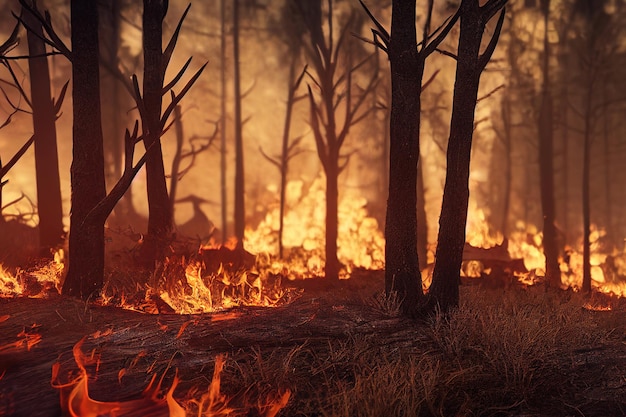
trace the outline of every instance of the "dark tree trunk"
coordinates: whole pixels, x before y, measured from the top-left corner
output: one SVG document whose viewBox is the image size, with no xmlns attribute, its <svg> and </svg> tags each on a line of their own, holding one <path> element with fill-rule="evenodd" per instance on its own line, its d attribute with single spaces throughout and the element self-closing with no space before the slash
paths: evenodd
<svg viewBox="0 0 626 417">
<path fill-rule="evenodd" d="M 284 221 L 286 198 L 286 194 L 287 178 L 289 170 L 289 163 L 291 156 L 289 142 L 293 109 L 295 102 L 295 95 L 297 86 L 296 81 L 296 65 L 298 60 L 298 56 L 295 52 L 299 52 L 299 48 L 292 48 L 294 49 L 289 71 L 288 84 L 288 92 L 286 106 L 285 122 L 283 130 L 280 170 L 280 190 L 279 213 L 279 228 L 278 233 L 279 257 L 283 259 L 284 253 L 283 241 L 284 229 Z"/>
<path fill-rule="evenodd" d="M 512 174 L 513 155 L 512 152 L 512 131 L 511 108 L 511 104 L 509 98 L 503 98 L 502 107 L 503 131 L 502 138 L 504 146 L 505 158 L 504 188 L 503 193 L 504 201 L 502 211 L 502 216 L 501 229 L 503 236 L 508 236 L 508 230 L 509 226 L 508 222 L 510 209 L 512 182 L 513 181 Z"/>
<path fill-rule="evenodd" d="M 73 158 L 71 168 L 72 206 L 70 218 L 69 253 L 69 268 L 62 290 L 63 294 L 87 299 L 101 290 L 103 284 L 104 264 L 104 219 L 96 216 L 87 217 L 89 213 L 105 196 L 103 141 L 101 122 L 99 72 L 98 17 L 97 2 L 78 0 L 71 0 L 72 79 L 73 115 Z"/>
<path fill-rule="evenodd" d="M 144 68 L 143 93 L 143 99 L 145 107 L 144 134 L 144 144 L 147 152 L 146 171 L 147 192 L 149 212 L 148 225 L 148 232 L 142 250 L 142 258 L 145 266 L 150 269 L 154 268 L 154 263 L 164 255 L 164 249 L 167 245 L 171 237 L 172 225 L 172 212 L 166 182 L 161 144 L 160 140 L 162 133 L 161 125 L 162 93 L 164 78 L 164 67 L 162 48 L 162 25 L 167 9 L 167 3 L 162 0 L 144 0 L 143 24 Z"/>
<path fill-rule="evenodd" d="M 339 279 L 340 266 L 337 254 L 338 220 L 338 183 L 339 169 L 338 165 L 339 151 L 337 148 L 335 156 L 329 154 L 329 164 L 325 171 L 326 175 L 326 219 L 325 242 L 325 278 L 335 280 Z M 334 153 L 331 149 L 329 153 Z"/>
<path fill-rule="evenodd" d="M 553 162 L 554 158 L 553 143 L 553 125 L 552 108 L 553 108 L 549 74 L 549 50 L 548 33 L 547 28 L 544 34 L 544 53 L 542 69 L 543 77 L 541 103 L 539 119 L 539 153 L 540 175 L 541 198 L 543 218 L 543 244 L 546 261 L 546 284 L 551 287 L 558 288 L 561 282 L 558 260 L 557 233 L 555 222 L 556 218 L 556 212 L 554 194 L 554 177 Z M 548 28 L 549 18 L 549 0 L 544 10 L 544 26 Z"/>
<path fill-rule="evenodd" d="M 45 56 L 46 48 L 43 39 L 43 30 L 41 24 L 31 13 L 24 12 L 24 19 L 32 30 L 27 31 L 27 35 L 29 54 L 29 72 L 31 84 L 31 97 L 34 133 L 35 138 L 34 145 L 37 187 L 37 202 L 39 221 L 39 236 L 40 256 L 50 258 L 52 254 L 50 249 L 59 246 L 63 240 L 63 217 L 57 146 L 56 128 L 55 124 L 56 118 L 54 106 L 51 98 L 48 62 Z"/>
<path fill-rule="evenodd" d="M 220 83 L 221 87 L 220 108 L 220 180 L 221 202 L 221 216 L 222 242 L 226 242 L 228 235 L 227 229 L 228 223 L 227 185 L 226 140 L 226 112 L 227 94 L 226 71 L 226 0 L 220 0 L 220 29 L 221 33 L 220 44 Z"/>
<path fill-rule="evenodd" d="M 584 293 L 591 293 L 591 276 L 590 253 L 590 229 L 591 225 L 590 188 L 591 154 L 592 130 L 592 107 L 594 89 L 593 86 L 593 79 L 589 79 L 585 99 L 583 138 L 583 160 L 582 183 L 583 238 L 583 266 L 582 289 Z"/>
<path fill-rule="evenodd" d="M 417 221 L 416 217 L 417 197 L 417 165 L 419 158 L 420 101 L 421 83 L 424 70 L 424 60 L 419 58 L 417 48 L 415 18 L 416 8 L 415 1 L 393 0 L 392 11 L 391 39 L 389 50 L 392 89 L 390 123 L 389 176 L 389 191 L 385 227 L 386 248 L 385 246 L 386 260 L 385 287 L 387 294 L 395 291 L 402 301 L 402 307 L 405 314 L 413 315 L 417 310 L 418 303 L 422 296 L 422 284 L 417 251 Z"/>
<path fill-rule="evenodd" d="M 428 237 L 428 226 L 427 215 L 425 205 L 426 202 L 425 197 L 425 192 L 423 168 L 423 164 L 418 163 L 417 172 L 417 218 L 417 251 L 420 271 L 424 270 L 428 265 L 427 263 Z"/>
<path fill-rule="evenodd" d="M 481 8 L 478 0 L 463 0 L 461 4 L 460 30 L 451 124 L 447 153 L 447 166 L 435 264 L 432 284 L 429 291 L 432 304 L 437 304 L 443 312 L 457 306 L 459 301 L 459 285 L 469 198 L 469 172 L 475 112 L 480 76 L 490 57 L 497 42 L 504 16 L 502 12 L 495 32 L 485 52 L 481 56 L 480 47 L 486 23 L 489 19 L 489 6 L 501 3 L 496 9 L 502 8 L 505 2 L 491 1 Z"/>
<path fill-rule="evenodd" d="M 234 209 L 235 231 L 235 235 L 238 241 L 238 246 L 242 249 L 245 232 L 245 179 L 244 166 L 242 113 L 241 104 L 242 105 L 239 54 L 239 0 L 234 0 L 233 17 L 233 48 L 234 80 L 235 120 L 235 203 Z"/>
</svg>

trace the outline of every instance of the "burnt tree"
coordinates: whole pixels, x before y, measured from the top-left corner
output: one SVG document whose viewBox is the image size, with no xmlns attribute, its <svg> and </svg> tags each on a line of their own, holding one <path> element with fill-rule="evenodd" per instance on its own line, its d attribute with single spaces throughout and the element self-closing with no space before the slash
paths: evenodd
<svg viewBox="0 0 626 417">
<path fill-rule="evenodd" d="M 245 232 L 245 180 L 244 163 L 243 140 L 242 99 L 240 69 L 240 24 L 239 20 L 240 10 L 240 0 L 234 0 L 233 7 L 233 43 L 234 89 L 234 106 L 235 118 L 234 122 L 235 136 L 235 173 L 234 196 L 234 226 L 238 249 L 242 249 Z"/>
<path fill-rule="evenodd" d="M 375 86 L 376 78 L 372 76 L 363 88 L 359 88 L 353 80 L 354 71 L 363 66 L 369 57 L 353 66 L 347 38 L 353 18 L 348 21 L 342 29 L 338 38 L 334 37 L 333 0 L 327 0 L 327 19 L 328 35 L 324 34 L 323 13 L 321 0 L 311 1 L 307 6 L 300 6 L 310 37 L 310 43 L 306 48 L 313 72 L 307 71 L 318 93 L 319 100 L 309 84 L 308 91 L 310 114 L 310 122 L 314 135 L 317 153 L 323 168 L 326 178 L 325 278 L 335 280 L 339 279 L 340 265 L 337 254 L 338 218 L 338 178 L 349 162 L 349 155 L 343 155 L 341 151 L 351 127 L 358 123 L 370 112 L 366 109 L 361 111 L 366 98 Z M 342 72 L 338 71 L 340 52 L 345 59 L 346 70 Z M 343 106 L 345 115 L 340 116 L 338 109 Z M 361 92 L 356 94 L 353 89 Z"/>
<path fill-rule="evenodd" d="M 87 216 L 106 196 L 103 152 L 103 138 L 101 122 L 99 64 L 98 19 L 98 2 L 72 0 L 70 5 L 71 11 L 71 34 L 72 52 L 66 51 L 72 62 L 73 138 L 71 173 L 71 203 L 69 245 L 69 269 L 62 290 L 63 294 L 88 299 L 102 288 L 104 271 L 104 220 Z"/>
<path fill-rule="evenodd" d="M 143 0 L 143 39 L 144 61 L 143 94 L 143 109 L 142 120 L 143 140 L 147 154 L 146 173 L 147 194 L 149 211 L 147 236 L 142 247 L 142 262 L 146 268 L 150 269 L 154 267 L 154 262 L 163 256 L 163 251 L 171 237 L 173 217 L 167 188 L 161 143 L 160 141 L 163 129 L 161 125 L 162 97 L 166 65 L 162 48 L 163 21 L 167 12 L 168 1 L 160 0 Z"/>
<path fill-rule="evenodd" d="M 28 28 L 27 36 L 29 55 L 29 72 L 31 87 L 31 102 L 33 121 L 37 195 L 37 203 L 39 222 L 39 236 L 40 256 L 50 258 L 52 254 L 50 249 L 59 246 L 63 241 L 63 216 L 57 145 L 56 128 L 55 124 L 58 111 L 51 96 L 50 78 L 42 25 L 32 14 L 24 11 L 23 16 Z M 34 2 L 29 0 L 29 4 L 35 8 Z"/>
<path fill-rule="evenodd" d="M 558 260 L 557 232 L 555 223 L 556 215 L 554 192 L 554 180 L 553 109 L 553 102 L 550 84 L 550 78 L 549 65 L 550 55 L 548 35 L 550 0 L 542 0 L 542 11 L 544 19 L 544 37 L 543 41 L 544 51 L 542 65 L 542 76 L 541 99 L 538 130 L 539 136 L 539 157 L 541 200 L 543 219 L 543 245 L 546 262 L 546 284 L 552 287 L 558 288 L 560 284 L 560 272 Z"/>
<path fill-rule="evenodd" d="M 462 0 L 460 7 L 460 31 L 457 58 L 457 65 L 451 122 L 447 153 L 446 181 L 445 181 L 433 278 L 429 293 L 429 304 L 433 306 L 437 305 L 443 312 L 458 305 L 460 274 L 465 237 L 469 195 L 469 173 L 475 111 L 480 77 L 495 49 L 503 25 L 505 12 L 502 10 L 492 37 L 484 52 L 480 54 L 480 48 L 486 25 L 493 16 L 505 6 L 507 0 L 490 0 L 481 7 L 478 0 Z"/>
<path fill-rule="evenodd" d="M 430 33 L 430 25 L 433 2 L 429 0 L 427 17 L 420 49 L 417 44 L 416 23 L 416 1 L 393 0 L 392 5 L 391 36 L 366 8 L 368 14 L 376 26 L 374 32 L 374 43 L 388 54 L 391 68 L 391 94 L 388 193 L 385 233 L 386 244 L 385 249 L 386 264 L 385 281 L 385 290 L 388 295 L 395 293 L 401 301 L 401 307 L 404 314 L 411 316 L 416 316 L 423 296 L 421 272 L 419 266 L 417 239 L 417 202 L 420 119 L 422 83 L 426 58 L 433 52 L 445 38 L 458 19 L 458 12 L 445 22 L 435 35 Z"/>
</svg>

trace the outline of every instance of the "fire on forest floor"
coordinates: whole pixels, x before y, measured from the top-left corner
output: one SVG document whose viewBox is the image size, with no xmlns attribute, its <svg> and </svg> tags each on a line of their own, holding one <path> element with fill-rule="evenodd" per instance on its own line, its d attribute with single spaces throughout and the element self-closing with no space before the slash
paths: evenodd
<svg viewBox="0 0 626 417">
<path fill-rule="evenodd" d="M 626 350 L 626 301 L 613 298 L 613 311 L 590 309 L 584 304 L 603 305 L 605 295 L 590 300 L 572 291 L 545 292 L 540 286 L 514 291 L 492 290 L 470 286 L 461 286 L 461 307 L 447 316 L 436 315 L 424 322 L 413 322 L 396 316 L 393 303 L 379 296 L 383 274 L 367 272 L 328 290 L 309 290 L 293 303 L 275 308 L 240 307 L 232 311 L 189 316 L 173 314 L 150 315 L 63 298 L 37 299 L 20 298 L 0 300 L 7 319 L 0 326 L 2 334 L 10 337 L 35 321 L 42 341 L 29 350 L 0 354 L 0 409 L 10 415 L 35 417 L 61 414 L 61 404 L 98 404 L 103 407 L 120 406 L 118 416 L 176 416 L 181 407 L 187 415 L 197 415 L 197 401 L 212 390 L 221 394 L 219 405 L 236 410 L 230 415 L 270 415 L 267 410 L 283 407 L 278 415 L 378 416 L 385 415 L 539 415 L 563 415 L 563 410 L 574 410 L 587 417 L 622 415 L 626 407 Z M 146 407 L 140 414 L 126 407 L 133 404 Z M 52 385 L 50 376 L 53 364 L 58 371 Z"/>
</svg>

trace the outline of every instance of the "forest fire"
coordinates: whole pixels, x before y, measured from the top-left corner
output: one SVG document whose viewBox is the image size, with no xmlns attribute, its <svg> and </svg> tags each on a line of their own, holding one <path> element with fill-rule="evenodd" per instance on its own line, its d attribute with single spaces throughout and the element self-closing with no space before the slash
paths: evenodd
<svg viewBox="0 0 626 417">
<path fill-rule="evenodd" d="M 593 417 L 624 412 L 624 317 L 619 315 L 626 304 L 626 217 L 619 215 L 626 202 L 623 183 L 626 45 L 625 1 L 393 0 L 220 0 L 190 4 L 178 1 L 60 1 L 9 0 L 0 27 L 0 305 L 0 415 L 125 416 L 329 415 L 347 416 L 487 414 L 499 409 L 516 416 L 569 408 Z M 611 384 L 588 383 L 596 368 L 611 374 Z M 488 404 L 476 387 L 489 386 Z M 36 410 L 39 395 L 47 405 Z"/>
</svg>

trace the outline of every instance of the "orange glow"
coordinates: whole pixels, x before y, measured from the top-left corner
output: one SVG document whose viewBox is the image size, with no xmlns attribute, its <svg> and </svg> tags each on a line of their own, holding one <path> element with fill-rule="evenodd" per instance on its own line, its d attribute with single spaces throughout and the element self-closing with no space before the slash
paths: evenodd
<svg viewBox="0 0 626 417">
<path fill-rule="evenodd" d="M 279 274 L 291 279 L 298 279 L 324 276 L 325 220 L 325 180 L 320 176 L 315 179 L 306 191 L 304 181 L 290 181 L 286 188 L 287 199 L 284 220 L 283 245 L 286 251 L 284 260 L 277 259 L 278 250 L 279 210 L 278 205 L 270 209 L 256 228 L 247 228 L 245 235 L 245 246 L 250 252 L 266 256 L 262 261 L 262 267 L 274 274 Z M 368 215 L 367 202 L 356 189 L 346 189 L 340 199 L 338 209 L 338 258 L 343 265 L 342 278 L 349 278 L 354 268 L 376 270 L 384 268 L 384 237 L 376 219 Z"/>
</svg>

